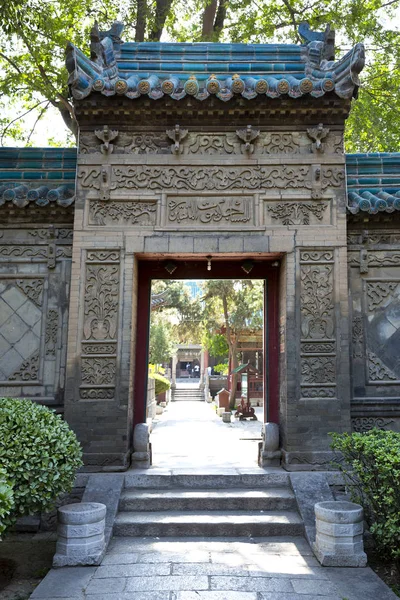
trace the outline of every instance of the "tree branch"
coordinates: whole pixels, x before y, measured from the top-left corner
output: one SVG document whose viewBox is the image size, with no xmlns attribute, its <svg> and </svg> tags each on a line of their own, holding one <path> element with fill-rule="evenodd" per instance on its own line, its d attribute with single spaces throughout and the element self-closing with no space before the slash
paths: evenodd
<svg viewBox="0 0 400 600">
<path fill-rule="evenodd" d="M 18 73 L 22 75 L 22 71 L 21 70 L 15 62 L 4 54 L 5 53 L 0 52 L 0 57 L 1 57 L 9 63 Z"/>
<path fill-rule="evenodd" d="M 11 125 L 25 116 L 34 110 L 39 106 L 49 101 L 47 99 L 38 103 L 27 111 L 26 112 L 19 115 L 7 124 L 7 125 L 3 131 L 0 140 L 0 144 L 2 147 L 4 137 L 7 131 L 11 126 Z"/>
<path fill-rule="evenodd" d="M 30 132 L 26 142 L 27 146 L 29 144 L 31 137 L 32 136 L 37 125 L 37 124 L 50 105 L 50 100 L 46 105 L 40 112 Z"/>
</svg>

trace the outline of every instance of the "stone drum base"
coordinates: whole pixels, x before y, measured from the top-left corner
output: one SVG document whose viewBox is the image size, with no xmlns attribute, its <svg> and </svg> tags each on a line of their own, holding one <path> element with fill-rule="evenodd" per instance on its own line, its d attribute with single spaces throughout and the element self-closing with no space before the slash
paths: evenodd
<svg viewBox="0 0 400 600">
<path fill-rule="evenodd" d="M 316 528 L 316 540 L 313 547 L 316 557 L 323 566 L 346 567 L 365 567 L 367 563 L 367 557 L 363 549 L 363 508 L 359 505 L 354 503 L 341 501 L 329 501 L 315 504 Z"/>
</svg>

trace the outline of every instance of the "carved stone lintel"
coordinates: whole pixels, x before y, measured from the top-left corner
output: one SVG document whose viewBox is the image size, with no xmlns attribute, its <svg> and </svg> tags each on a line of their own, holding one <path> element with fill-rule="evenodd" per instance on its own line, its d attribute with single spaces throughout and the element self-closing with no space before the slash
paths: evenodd
<svg viewBox="0 0 400 600">
<path fill-rule="evenodd" d="M 254 152 L 254 145 L 252 142 L 260 135 L 260 130 L 253 129 L 251 125 L 247 125 L 245 129 L 240 130 L 236 130 L 237 136 L 245 143 L 241 147 L 243 153 L 250 154 Z"/>
<path fill-rule="evenodd" d="M 102 130 L 95 130 L 95 134 L 97 138 L 103 142 L 100 147 L 101 152 L 106 155 L 111 154 L 113 151 L 114 146 L 110 142 L 117 138 L 119 134 L 118 130 L 110 130 L 108 126 L 105 124 Z"/>
<path fill-rule="evenodd" d="M 312 128 L 308 128 L 307 133 L 309 137 L 313 142 L 311 148 L 312 152 L 317 153 L 324 153 L 324 145 L 321 141 L 326 138 L 329 133 L 329 129 L 324 127 L 322 123 L 317 126 Z"/>
<path fill-rule="evenodd" d="M 174 142 L 171 146 L 171 152 L 174 154 L 181 154 L 183 150 L 181 145 L 183 140 L 184 140 L 188 133 L 188 129 L 181 129 L 177 123 L 174 128 L 174 129 L 166 131 L 167 136 Z"/>
</svg>

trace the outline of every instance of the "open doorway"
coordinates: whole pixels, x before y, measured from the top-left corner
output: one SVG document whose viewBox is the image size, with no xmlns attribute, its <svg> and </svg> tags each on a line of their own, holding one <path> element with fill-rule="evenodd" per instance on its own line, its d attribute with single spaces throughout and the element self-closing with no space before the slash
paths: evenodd
<svg viewBox="0 0 400 600">
<path fill-rule="evenodd" d="M 174 257 L 157 260 L 141 260 L 139 264 L 138 320 L 134 399 L 135 423 L 146 421 L 149 415 L 147 378 L 157 371 L 172 383 L 174 407 L 167 412 L 175 418 L 174 440 L 189 432 L 182 422 L 185 413 L 188 420 L 198 420 L 198 425 L 189 440 L 193 445 L 193 438 L 204 425 L 206 399 L 218 401 L 217 392 L 222 388 L 228 390 L 233 423 L 238 408 L 245 403 L 258 418 L 257 436 L 261 431 L 261 423 L 269 419 L 278 421 L 278 362 L 277 357 L 278 265 L 265 260 L 213 260 L 210 266 L 209 260 L 178 260 Z M 190 406 L 182 404 L 182 395 L 184 400 L 193 402 Z M 190 323 L 184 321 L 190 317 L 194 320 Z M 176 306 L 182 314 L 177 316 Z M 209 438 L 211 429 L 205 436 Z"/>
</svg>

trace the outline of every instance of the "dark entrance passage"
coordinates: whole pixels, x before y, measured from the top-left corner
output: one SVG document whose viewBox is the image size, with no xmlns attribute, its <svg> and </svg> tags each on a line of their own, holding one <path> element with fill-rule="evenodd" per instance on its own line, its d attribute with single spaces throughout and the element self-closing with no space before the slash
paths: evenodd
<svg viewBox="0 0 400 600">
<path fill-rule="evenodd" d="M 152 280 L 161 279 L 181 280 L 236 279 L 258 279 L 264 281 L 264 340 L 263 391 L 264 421 L 279 422 L 279 412 L 278 309 L 278 281 L 279 265 L 275 260 L 243 258 L 231 259 L 213 257 L 211 267 L 206 257 L 187 258 L 183 259 L 170 255 L 158 259 L 142 257 L 138 264 L 138 291 L 136 360 L 134 390 L 134 424 L 145 422 L 146 416 L 147 372 L 150 314 L 151 290 Z M 252 264 L 249 271 L 249 260 Z"/>
</svg>

